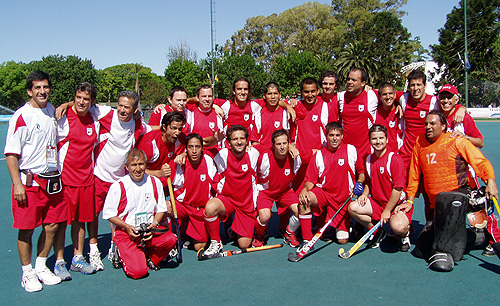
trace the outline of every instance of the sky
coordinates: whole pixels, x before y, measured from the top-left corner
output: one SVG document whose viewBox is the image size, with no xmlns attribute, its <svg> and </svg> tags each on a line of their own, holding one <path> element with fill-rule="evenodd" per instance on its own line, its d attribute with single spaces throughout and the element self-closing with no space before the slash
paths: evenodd
<svg viewBox="0 0 500 306">
<path fill-rule="evenodd" d="M 49 55 L 75 55 L 83 59 L 90 59 L 97 69 L 128 63 L 139 63 L 152 69 L 156 73 L 162 76 L 168 64 L 167 54 L 170 46 L 175 46 L 180 42 L 184 42 L 197 53 L 199 59 L 206 57 L 211 48 L 210 33 L 210 0 L 186 0 L 182 1 L 164 0 L 135 1 L 131 0 L 91 0 L 79 1 L 69 0 L 23 1 L 0 0 L 0 63 L 10 61 L 27 63 Z M 215 4 L 215 41 L 222 46 L 237 31 L 243 28 L 248 18 L 260 15 L 267 16 L 275 13 L 279 13 L 309 1 L 293 0 L 255 0 L 251 1 L 229 0 L 213 0 Z M 444 26 L 447 15 L 460 0 L 410 0 L 403 8 L 408 14 L 402 18 L 403 24 L 409 31 L 413 37 L 418 36 L 425 48 L 438 43 L 438 29 Z M 320 3 L 331 3 L 321 0 Z"/>
</svg>

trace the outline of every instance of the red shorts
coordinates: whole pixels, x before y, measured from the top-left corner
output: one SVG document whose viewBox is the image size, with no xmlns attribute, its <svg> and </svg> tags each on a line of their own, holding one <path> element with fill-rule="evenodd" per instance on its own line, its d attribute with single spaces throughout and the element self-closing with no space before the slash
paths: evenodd
<svg viewBox="0 0 500 306">
<path fill-rule="evenodd" d="M 298 197 L 295 192 L 291 188 L 284 193 L 276 197 L 270 195 L 265 191 L 259 191 L 256 201 L 257 205 L 257 210 L 259 211 L 262 209 L 272 209 L 273 202 L 276 202 L 277 211 L 279 215 L 285 213 L 291 205 L 299 203 Z"/>
<path fill-rule="evenodd" d="M 218 195 L 217 197 L 223 204 L 226 210 L 226 215 L 221 221 L 225 222 L 228 218 L 230 216 L 234 213 L 234 220 L 231 227 L 234 232 L 243 237 L 253 238 L 255 225 L 256 215 L 256 210 L 248 211 L 244 211 L 240 205 L 236 205 L 236 201 L 230 198 L 223 195 Z"/>
<path fill-rule="evenodd" d="M 373 211 L 372 216 L 372 220 L 376 221 L 380 221 L 381 215 L 383 211 L 385 208 L 385 206 L 383 206 L 373 199 L 372 198 L 368 198 Z M 411 209 L 411 210 L 405 214 L 408 219 L 408 220 L 410 224 L 412 220 L 413 210 L 413 205 Z M 392 211 L 391 216 L 394 214 L 394 211 Z"/>
<path fill-rule="evenodd" d="M 340 202 L 322 189 L 318 187 L 314 187 L 311 191 L 315 194 L 318 201 L 318 207 L 311 207 L 312 211 L 315 216 L 319 216 L 327 208 L 327 214 L 325 220 L 329 220 L 337 211 L 341 206 L 347 198 Z M 350 222 L 350 216 L 347 210 L 348 206 L 347 204 L 343 208 L 332 222 L 330 226 L 331 226 L 339 230 L 349 232 Z"/>
<path fill-rule="evenodd" d="M 94 221 L 95 215 L 95 207 L 94 203 L 95 199 L 94 192 L 95 188 L 93 184 L 88 186 L 77 187 L 73 186 L 65 186 L 64 191 L 65 198 L 68 204 L 68 219 L 67 221 L 70 225 L 73 221 L 84 222 L 90 222 Z"/>
<path fill-rule="evenodd" d="M 38 186 L 27 187 L 25 186 L 27 201 L 26 203 L 20 203 L 15 199 L 12 191 L 12 206 L 14 222 L 13 227 L 17 229 L 26 230 L 34 229 L 44 224 L 66 222 L 67 220 L 67 203 L 64 196 L 64 190 L 56 194 L 47 195 L 46 191 Z"/>
<path fill-rule="evenodd" d="M 103 181 L 96 176 L 94 176 L 95 192 L 95 213 L 96 215 L 102 212 L 104 203 L 106 198 L 106 196 L 112 183 L 110 183 Z"/>
<path fill-rule="evenodd" d="M 204 207 L 196 207 L 178 202 L 176 200 L 176 205 L 180 226 L 186 221 L 188 221 L 186 229 L 186 234 L 192 238 L 197 241 L 204 242 L 208 242 L 208 235 L 205 226 L 204 211 Z"/>
</svg>

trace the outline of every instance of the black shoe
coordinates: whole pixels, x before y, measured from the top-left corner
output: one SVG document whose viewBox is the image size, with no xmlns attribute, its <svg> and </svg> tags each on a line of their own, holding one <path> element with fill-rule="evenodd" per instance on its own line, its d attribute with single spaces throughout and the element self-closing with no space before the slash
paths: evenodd
<svg viewBox="0 0 500 306">
<path fill-rule="evenodd" d="M 494 250 L 491 244 L 488 244 L 482 253 L 483 256 L 489 256 L 487 257 L 494 256 L 497 254 L 494 251 Z"/>
<path fill-rule="evenodd" d="M 380 244 L 385 238 L 387 234 L 386 233 L 383 229 L 379 229 L 370 239 L 368 243 L 368 247 L 374 249 L 379 248 L 380 246 Z"/>
<path fill-rule="evenodd" d="M 154 264 L 151 260 L 152 259 L 147 259 L 147 265 L 149 268 L 150 269 L 154 271 L 159 271 L 160 269 L 160 267 Z"/>
<path fill-rule="evenodd" d="M 119 269 L 122 268 L 122 263 L 121 263 L 118 251 L 117 249 L 114 253 L 111 262 L 112 260 L 112 264 L 115 269 Z"/>
</svg>

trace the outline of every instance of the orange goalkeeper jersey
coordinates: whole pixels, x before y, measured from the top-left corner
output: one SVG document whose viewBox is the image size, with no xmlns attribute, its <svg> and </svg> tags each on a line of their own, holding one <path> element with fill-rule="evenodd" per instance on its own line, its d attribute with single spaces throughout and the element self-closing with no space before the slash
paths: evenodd
<svg viewBox="0 0 500 306">
<path fill-rule="evenodd" d="M 492 165 L 484 156 L 481 151 L 464 138 L 457 139 L 450 136 L 450 133 L 444 133 L 433 143 L 429 143 L 425 135 L 420 135 L 417 139 L 413 152 L 409 170 L 408 185 L 407 192 L 408 196 L 416 196 L 421 173 L 423 176 L 424 186 L 430 200 L 430 207 L 434 209 L 435 199 L 438 193 L 442 192 L 453 191 L 460 187 L 468 184 L 467 165 L 470 164 L 475 171 L 477 176 L 485 181 L 490 178 L 494 178 L 494 171 Z"/>
</svg>

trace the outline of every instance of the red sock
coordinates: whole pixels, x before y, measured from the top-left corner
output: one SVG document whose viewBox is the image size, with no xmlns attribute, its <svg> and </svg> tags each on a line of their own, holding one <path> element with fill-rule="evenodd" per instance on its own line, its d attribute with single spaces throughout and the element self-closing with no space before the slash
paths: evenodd
<svg viewBox="0 0 500 306">
<path fill-rule="evenodd" d="M 265 236 L 265 232 L 267 228 L 267 225 L 262 225 L 260 222 L 259 217 L 257 217 L 255 222 L 256 236 L 264 237 Z"/>
<path fill-rule="evenodd" d="M 309 241 L 311 240 L 313 236 L 311 228 L 312 222 L 312 214 L 308 214 L 304 215 L 299 214 L 299 218 L 301 226 L 302 232 L 302 236 L 304 240 L 308 240 Z"/>
<path fill-rule="evenodd" d="M 211 240 L 215 240 L 219 242 L 221 241 L 220 234 L 220 224 L 219 220 L 218 215 L 210 217 L 209 217 L 204 214 L 205 222 L 205 227 L 209 235 Z"/>
</svg>

